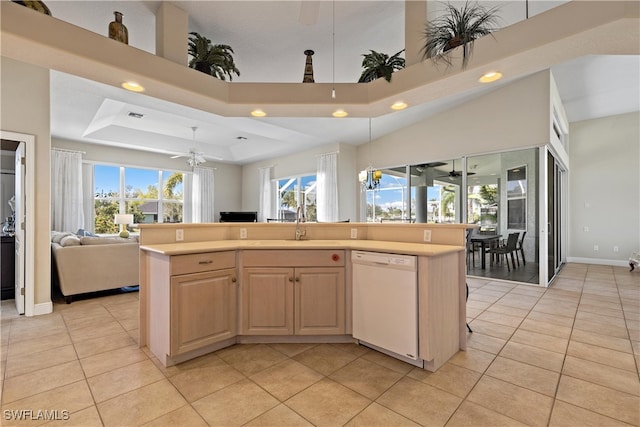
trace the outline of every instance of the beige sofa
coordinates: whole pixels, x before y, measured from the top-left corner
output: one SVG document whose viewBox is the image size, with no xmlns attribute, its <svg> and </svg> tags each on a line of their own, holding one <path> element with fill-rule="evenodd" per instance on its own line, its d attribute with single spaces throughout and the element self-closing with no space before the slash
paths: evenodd
<svg viewBox="0 0 640 427">
<path fill-rule="evenodd" d="M 67 303 L 72 302 L 72 296 L 85 293 L 138 285 L 139 277 L 139 245 L 136 239 L 126 239 L 106 237 L 80 237 L 72 233 L 64 233 L 52 232 L 52 280 L 57 283 Z"/>
</svg>

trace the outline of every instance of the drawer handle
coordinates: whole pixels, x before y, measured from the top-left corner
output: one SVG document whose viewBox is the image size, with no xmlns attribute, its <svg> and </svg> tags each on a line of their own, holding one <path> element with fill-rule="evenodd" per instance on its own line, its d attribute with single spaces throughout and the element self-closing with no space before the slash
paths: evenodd
<svg viewBox="0 0 640 427">
<path fill-rule="evenodd" d="M 203 265 L 210 264 L 214 261 L 210 260 L 206 260 L 204 261 L 199 261 L 199 264 Z"/>
</svg>

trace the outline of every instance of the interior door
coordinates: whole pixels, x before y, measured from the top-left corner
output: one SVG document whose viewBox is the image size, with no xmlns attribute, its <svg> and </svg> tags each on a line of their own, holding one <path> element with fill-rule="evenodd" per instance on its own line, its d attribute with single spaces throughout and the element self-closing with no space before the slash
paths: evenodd
<svg viewBox="0 0 640 427">
<path fill-rule="evenodd" d="M 25 309 L 25 243 L 25 163 L 25 142 L 20 142 L 15 153 L 15 253 L 15 301 L 17 312 L 24 315 Z"/>
</svg>

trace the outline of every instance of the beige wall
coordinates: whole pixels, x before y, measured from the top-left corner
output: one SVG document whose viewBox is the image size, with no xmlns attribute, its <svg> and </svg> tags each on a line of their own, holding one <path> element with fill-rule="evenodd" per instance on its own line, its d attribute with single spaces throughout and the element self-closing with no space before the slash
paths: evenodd
<svg viewBox="0 0 640 427">
<path fill-rule="evenodd" d="M 52 138 L 52 146 L 54 147 L 84 152 L 83 157 L 84 161 L 127 166 L 163 169 L 187 172 L 191 171 L 184 158 L 172 159 L 167 155 L 137 150 L 133 150 L 96 144 L 90 144 L 74 141 Z M 214 176 L 215 188 L 214 206 L 216 211 L 215 218 L 219 218 L 219 211 L 229 211 L 240 210 L 242 206 L 241 194 L 242 188 L 242 166 L 212 162 L 208 161 L 202 166 L 215 168 Z"/>
<path fill-rule="evenodd" d="M 572 123 L 570 127 L 570 159 L 571 169 L 569 173 L 569 239 L 568 256 L 570 261 L 595 262 L 606 263 L 613 260 L 625 265 L 631 252 L 640 250 L 640 113 L 636 112 L 627 114 Z M 599 245 L 599 250 L 594 252 L 594 245 Z M 613 252 L 614 246 L 618 246 L 619 252 Z M 588 227 L 588 231 L 584 231 L 584 227 Z"/>
<path fill-rule="evenodd" d="M 35 262 L 34 271 L 34 304 L 46 304 L 51 301 L 50 258 L 50 149 L 49 70 L 2 57 L 0 67 L 2 93 L 1 100 L 0 126 L 2 130 L 31 135 L 35 135 L 35 147 L 27 147 L 27 154 L 35 156 L 35 170 L 25 172 L 35 175 L 35 230 L 26 230 L 33 233 Z"/>
</svg>

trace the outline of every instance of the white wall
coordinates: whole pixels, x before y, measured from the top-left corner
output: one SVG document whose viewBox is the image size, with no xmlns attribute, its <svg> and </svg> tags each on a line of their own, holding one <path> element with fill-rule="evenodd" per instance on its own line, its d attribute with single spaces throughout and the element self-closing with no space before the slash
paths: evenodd
<svg viewBox="0 0 640 427">
<path fill-rule="evenodd" d="M 27 154 L 35 156 L 35 170 L 25 172 L 35 175 L 35 207 L 34 230 L 26 230 L 33 233 L 35 262 L 34 269 L 34 301 L 36 305 L 41 304 L 45 305 L 51 303 L 50 258 L 50 149 L 49 70 L 3 57 L 0 62 L 1 70 L 1 109 L 0 123 L 2 130 L 26 134 L 35 136 L 35 147 L 27 147 Z"/>
<path fill-rule="evenodd" d="M 568 253 L 569 261 L 575 261 L 627 265 L 630 252 L 640 250 L 640 113 L 636 112 L 627 114 L 578 122 L 570 124 L 570 147 L 569 152 L 571 168 L 569 174 L 569 242 Z M 599 250 L 594 252 L 594 245 L 599 245 Z M 618 246 L 619 252 L 614 252 L 614 246 Z M 584 227 L 588 227 L 588 231 L 584 231 Z"/>
<path fill-rule="evenodd" d="M 92 144 L 53 138 L 52 143 L 53 147 L 85 152 L 83 160 L 92 162 L 137 167 L 144 167 L 187 172 L 191 171 L 184 158 L 172 159 L 167 155 L 137 150 L 133 150 L 96 144 Z M 236 165 L 208 162 L 201 166 L 215 168 L 214 176 L 215 188 L 214 205 L 216 213 L 215 217 L 217 222 L 220 211 L 234 211 L 241 210 L 242 168 Z"/>
</svg>

